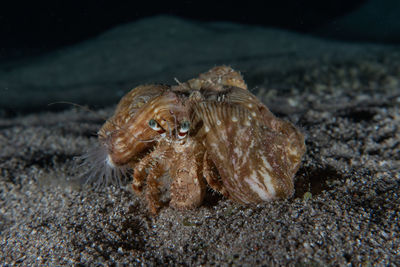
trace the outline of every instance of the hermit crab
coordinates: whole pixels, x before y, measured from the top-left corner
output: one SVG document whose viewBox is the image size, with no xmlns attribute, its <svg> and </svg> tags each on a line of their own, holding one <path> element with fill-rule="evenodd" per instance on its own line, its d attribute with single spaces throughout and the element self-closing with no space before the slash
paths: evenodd
<svg viewBox="0 0 400 267">
<path fill-rule="evenodd" d="M 113 115 L 98 132 L 99 148 L 85 156 L 86 162 L 91 168 L 87 177 L 89 181 L 103 183 L 125 179 L 132 179 L 132 187 L 135 193 L 144 193 L 150 211 L 155 214 L 160 207 L 161 177 L 168 173 L 169 179 L 170 205 L 179 209 L 189 209 L 201 205 L 204 198 L 207 186 L 234 201 L 241 203 L 257 203 L 274 199 L 290 197 L 294 191 L 293 179 L 305 150 L 304 138 L 301 132 L 290 123 L 274 116 L 263 103 L 250 93 L 240 73 L 227 66 L 220 66 L 212 69 L 196 78 L 174 86 L 158 85 L 138 86 L 122 98 Z"/>
</svg>

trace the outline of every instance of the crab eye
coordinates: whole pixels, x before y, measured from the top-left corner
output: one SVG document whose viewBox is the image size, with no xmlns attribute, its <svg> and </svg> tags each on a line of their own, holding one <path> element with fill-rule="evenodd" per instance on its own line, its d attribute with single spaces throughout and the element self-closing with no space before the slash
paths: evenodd
<svg viewBox="0 0 400 267">
<path fill-rule="evenodd" d="M 159 131 L 161 129 L 158 124 L 154 119 L 150 119 L 152 120 L 149 120 L 148 124 L 150 127 L 151 128 L 154 130 Z"/>
<path fill-rule="evenodd" d="M 187 132 L 189 130 L 190 126 L 190 122 L 189 121 L 185 121 L 181 123 L 180 132 Z"/>
<path fill-rule="evenodd" d="M 188 132 L 190 127 L 190 123 L 187 121 L 183 121 L 185 122 L 182 122 L 179 130 L 178 137 L 180 139 L 181 139 L 185 138 Z"/>
</svg>

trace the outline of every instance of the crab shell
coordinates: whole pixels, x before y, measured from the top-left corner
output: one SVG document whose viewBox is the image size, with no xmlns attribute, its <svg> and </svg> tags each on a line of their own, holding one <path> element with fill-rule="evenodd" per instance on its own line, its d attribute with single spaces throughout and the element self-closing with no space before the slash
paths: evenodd
<svg viewBox="0 0 400 267">
<path fill-rule="evenodd" d="M 247 86 L 240 73 L 234 70 L 228 66 L 217 66 L 204 73 L 200 74 L 199 77 L 191 79 L 188 81 L 172 87 L 172 91 L 185 91 L 202 90 L 223 91 L 225 86 L 232 86 L 247 90 Z"/>
<path fill-rule="evenodd" d="M 257 203 L 273 199 L 289 197 L 293 194 L 294 190 L 293 178 L 300 165 L 301 158 L 305 151 L 304 136 L 290 123 L 277 118 L 253 95 L 249 91 L 234 87 L 225 87 L 224 90 L 204 92 L 205 101 L 193 104 L 193 112 L 196 116 L 196 120 L 202 120 L 203 126 L 197 135 L 198 140 L 206 147 L 208 157 L 219 173 L 223 184 L 222 188 L 228 192 L 229 198 L 241 203 Z"/>
<path fill-rule="evenodd" d="M 116 110 L 115 115 L 106 122 L 100 130 L 98 134 L 100 142 L 107 147 L 108 153 L 108 163 L 112 166 L 122 166 L 128 164 L 137 162 L 153 146 L 162 133 L 168 134 L 176 127 L 177 119 L 183 117 L 184 109 L 178 95 L 170 91 L 168 87 L 159 85 L 151 85 L 140 87 L 133 90 L 121 100 Z M 156 120 L 158 124 L 162 127 L 162 132 L 156 131 L 149 127 L 149 121 L 152 119 Z"/>
</svg>

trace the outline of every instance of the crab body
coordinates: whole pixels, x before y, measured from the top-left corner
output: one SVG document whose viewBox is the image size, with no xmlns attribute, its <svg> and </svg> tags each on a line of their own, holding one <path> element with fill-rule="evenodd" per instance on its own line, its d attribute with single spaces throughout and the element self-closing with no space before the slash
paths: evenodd
<svg viewBox="0 0 400 267">
<path fill-rule="evenodd" d="M 193 208 L 202 204 L 207 185 L 224 196 L 240 203 L 256 203 L 273 199 L 290 197 L 294 191 L 293 177 L 300 165 L 301 158 L 305 151 L 304 138 L 300 131 L 290 123 L 277 118 L 270 112 L 266 106 L 247 90 L 247 86 L 239 73 L 226 66 L 221 66 L 210 70 L 196 78 L 174 86 L 149 85 L 136 88 L 129 93 L 120 101 L 115 113 L 103 126 L 99 132 L 100 145 L 106 147 L 107 155 L 103 158 L 110 168 L 127 168 L 133 171 L 133 179 L 132 186 L 135 192 L 139 193 L 144 191 L 150 211 L 156 213 L 160 206 L 160 178 L 168 172 L 170 181 L 170 205 L 176 208 L 183 209 Z"/>
</svg>

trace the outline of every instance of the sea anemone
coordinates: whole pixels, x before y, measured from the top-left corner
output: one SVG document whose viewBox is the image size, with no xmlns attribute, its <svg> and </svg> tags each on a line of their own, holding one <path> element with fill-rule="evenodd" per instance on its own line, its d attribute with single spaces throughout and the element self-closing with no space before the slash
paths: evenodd
<svg viewBox="0 0 400 267">
<path fill-rule="evenodd" d="M 86 169 L 79 175 L 78 179 L 82 184 L 86 185 L 90 185 L 96 187 L 96 188 L 104 186 L 111 185 L 121 186 L 125 184 L 129 181 L 131 173 L 131 169 L 126 165 L 118 166 L 114 164 L 108 152 L 107 145 L 99 143 L 91 148 L 84 154 L 82 156 L 76 157 L 76 161 L 78 169 Z"/>
</svg>

